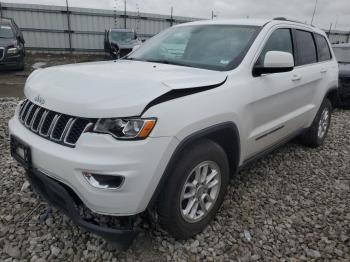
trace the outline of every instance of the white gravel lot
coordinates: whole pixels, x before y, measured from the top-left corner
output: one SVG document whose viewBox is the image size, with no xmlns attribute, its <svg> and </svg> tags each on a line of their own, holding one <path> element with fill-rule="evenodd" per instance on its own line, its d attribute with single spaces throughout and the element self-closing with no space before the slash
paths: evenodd
<svg viewBox="0 0 350 262">
<path fill-rule="evenodd" d="M 151 228 L 145 223 L 145 231 L 139 235 L 132 247 L 126 252 L 115 251 L 103 240 L 83 231 L 72 224 L 70 220 L 56 210 L 45 222 L 37 221 L 46 208 L 46 204 L 33 193 L 26 183 L 24 171 L 9 155 L 9 141 L 7 123 L 13 113 L 15 98 L 5 98 L 0 100 L 0 261 L 45 261 L 49 260 L 64 261 L 199 261 L 306 261 L 314 260 L 335 261 L 350 261 L 350 111 L 338 110 L 334 112 L 331 130 L 324 146 L 318 149 L 311 149 L 303 147 L 294 142 L 283 147 L 241 171 L 232 181 L 225 201 L 214 222 L 203 232 L 194 239 L 178 242 L 159 229 Z"/>
</svg>

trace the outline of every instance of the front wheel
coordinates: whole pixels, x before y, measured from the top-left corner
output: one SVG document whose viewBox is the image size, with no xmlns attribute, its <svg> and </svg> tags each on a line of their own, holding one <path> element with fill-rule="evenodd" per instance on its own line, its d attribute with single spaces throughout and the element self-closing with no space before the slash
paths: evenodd
<svg viewBox="0 0 350 262">
<path fill-rule="evenodd" d="M 313 122 L 311 127 L 302 135 L 301 140 L 302 143 L 307 146 L 314 148 L 318 147 L 322 145 L 328 133 L 330 127 L 331 121 L 332 106 L 331 102 L 327 99 L 325 99 L 322 103 L 322 104 Z"/>
<path fill-rule="evenodd" d="M 214 217 L 223 202 L 229 179 L 229 164 L 224 150 L 217 144 L 209 140 L 204 140 L 184 150 L 175 167 L 172 171 L 164 189 L 159 199 L 158 210 L 161 226 L 177 239 L 187 239 L 201 232 L 210 222 Z"/>
</svg>

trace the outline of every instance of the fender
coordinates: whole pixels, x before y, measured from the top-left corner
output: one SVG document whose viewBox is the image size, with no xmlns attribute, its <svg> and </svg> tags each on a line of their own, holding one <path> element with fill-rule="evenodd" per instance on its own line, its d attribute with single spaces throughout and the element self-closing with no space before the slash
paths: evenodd
<svg viewBox="0 0 350 262">
<path fill-rule="evenodd" d="M 230 170 L 234 169 L 235 172 L 238 171 L 238 167 L 240 162 L 240 150 L 241 152 L 240 143 L 240 138 L 238 129 L 236 125 L 232 122 L 224 122 L 204 129 L 196 132 L 188 136 L 180 142 L 174 151 L 159 182 L 147 207 L 147 210 L 151 210 L 155 205 L 157 199 L 162 190 L 166 183 L 175 165 L 180 157 L 183 150 L 188 146 L 196 141 L 206 138 L 218 142 L 213 139 L 213 135 L 221 131 L 228 131 L 232 132 L 232 136 L 236 142 L 231 147 L 227 147 L 230 143 L 226 143 L 226 148 L 223 149 L 228 153 L 227 150 L 232 151 L 234 158 L 228 156 L 230 166 Z M 221 139 L 225 140 L 225 137 L 221 137 Z"/>
</svg>

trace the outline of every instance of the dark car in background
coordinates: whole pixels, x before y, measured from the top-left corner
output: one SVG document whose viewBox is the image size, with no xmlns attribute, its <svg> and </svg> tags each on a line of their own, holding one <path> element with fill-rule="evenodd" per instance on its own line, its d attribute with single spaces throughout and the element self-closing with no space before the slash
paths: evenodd
<svg viewBox="0 0 350 262">
<path fill-rule="evenodd" d="M 24 46 L 25 42 L 22 33 L 17 25 L 13 19 L 5 18 L 0 18 L 0 69 L 13 69 L 24 70 L 24 64 L 25 48 Z"/>
<path fill-rule="evenodd" d="M 131 52 L 135 46 L 138 46 L 142 44 L 142 42 L 138 37 L 136 32 L 132 29 L 111 29 L 106 31 L 105 32 L 105 36 L 104 45 L 105 53 L 109 56 L 113 58 L 120 58 L 125 56 Z"/>
<path fill-rule="evenodd" d="M 333 45 L 333 48 L 334 52 L 339 64 L 339 99 L 340 105 L 345 106 L 350 106 L 350 43 L 346 43 L 348 44 L 337 44 Z"/>
</svg>

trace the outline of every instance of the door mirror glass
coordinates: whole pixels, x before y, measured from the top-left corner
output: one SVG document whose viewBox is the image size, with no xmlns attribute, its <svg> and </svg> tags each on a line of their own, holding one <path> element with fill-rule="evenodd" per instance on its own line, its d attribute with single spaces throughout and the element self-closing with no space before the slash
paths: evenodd
<svg viewBox="0 0 350 262">
<path fill-rule="evenodd" d="M 292 54 L 287 52 L 277 51 L 270 51 L 266 53 L 263 64 L 262 66 L 258 65 L 255 66 L 254 71 L 254 76 L 260 76 L 263 74 L 279 73 L 292 71 L 294 67 L 294 59 Z"/>
</svg>

